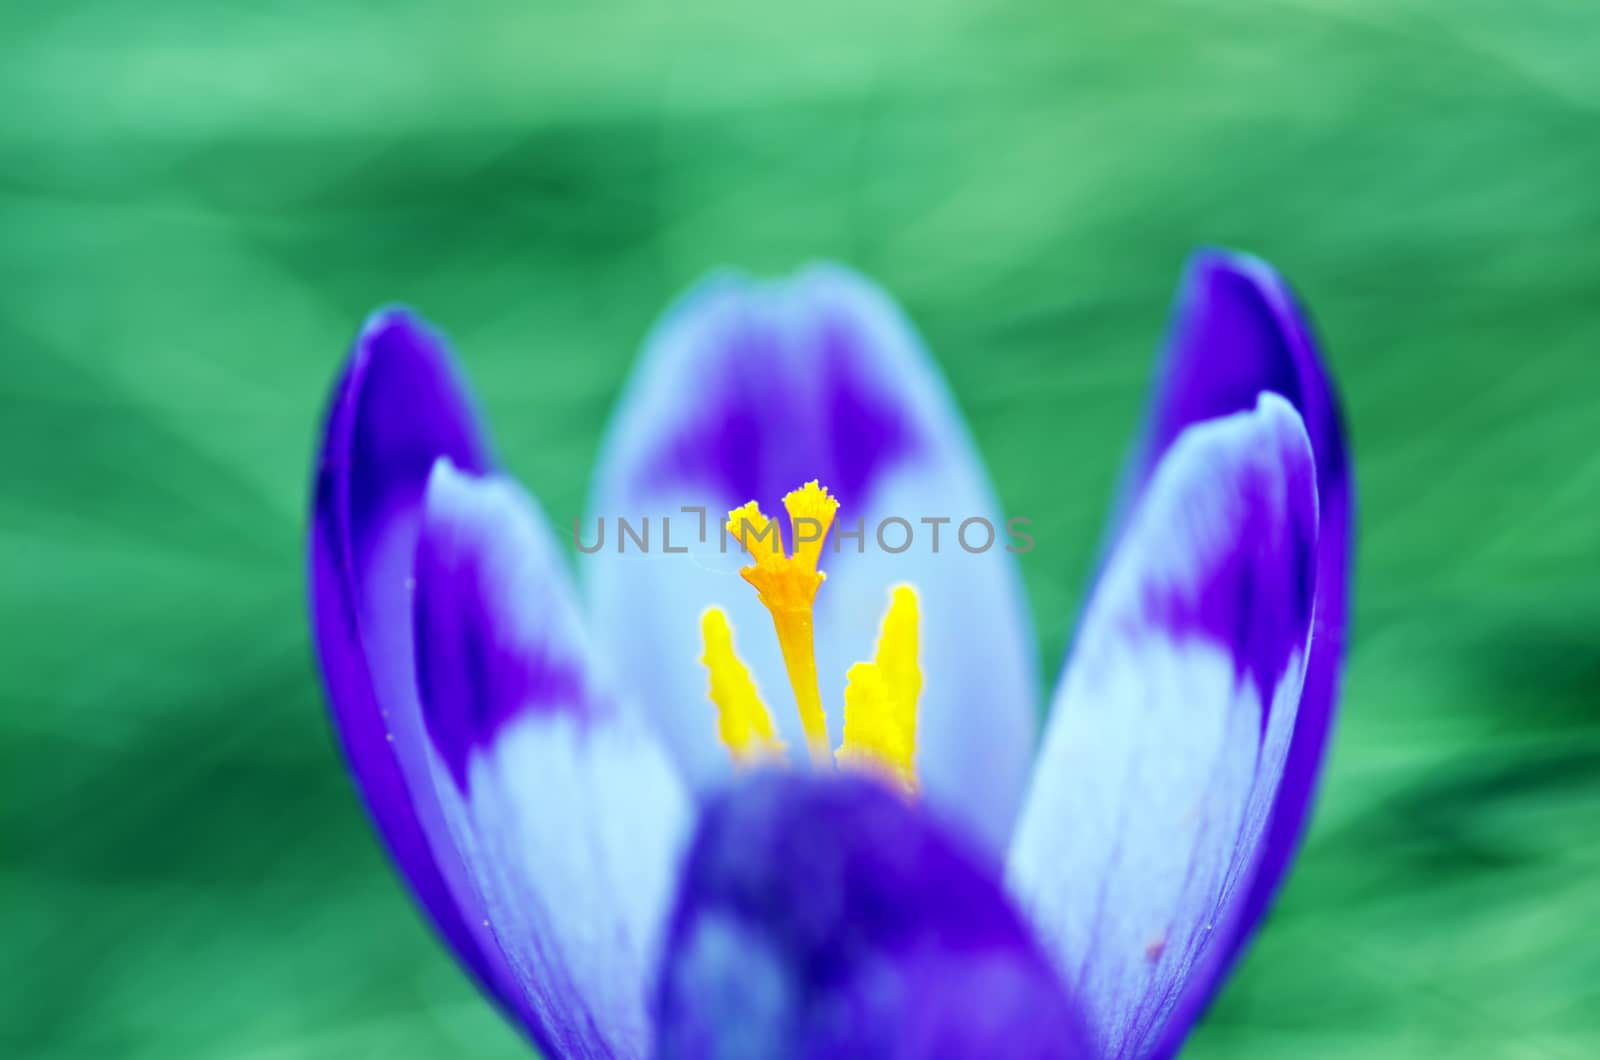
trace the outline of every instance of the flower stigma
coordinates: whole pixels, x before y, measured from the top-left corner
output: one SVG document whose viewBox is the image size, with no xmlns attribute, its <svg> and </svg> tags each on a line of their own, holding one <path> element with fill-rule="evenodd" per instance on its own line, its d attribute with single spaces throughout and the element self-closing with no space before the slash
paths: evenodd
<svg viewBox="0 0 1600 1060">
<path fill-rule="evenodd" d="M 792 550 L 785 552 L 782 530 L 752 501 L 729 512 L 726 528 L 754 560 L 739 573 L 754 588 L 771 615 L 814 768 L 840 766 L 871 773 L 910 795 L 918 789 L 915 768 L 917 707 L 923 681 L 919 663 L 919 601 L 911 585 L 895 586 L 883 620 L 873 661 L 854 664 L 847 673 L 843 741 L 836 754 L 830 749 L 816 666 L 813 603 L 826 574 L 817 569 L 824 541 L 840 504 L 815 479 L 786 495 L 783 500 L 790 522 Z M 710 676 L 709 697 L 718 710 L 718 734 L 734 761 L 742 766 L 786 759 L 786 747 L 777 737 L 769 713 L 744 662 L 737 656 L 727 615 L 715 606 L 702 613 L 703 662 Z"/>
</svg>

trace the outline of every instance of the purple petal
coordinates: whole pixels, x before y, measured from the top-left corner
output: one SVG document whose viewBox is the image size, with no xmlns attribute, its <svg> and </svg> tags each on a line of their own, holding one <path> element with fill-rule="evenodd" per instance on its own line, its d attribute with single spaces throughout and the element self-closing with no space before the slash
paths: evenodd
<svg viewBox="0 0 1600 1060">
<path fill-rule="evenodd" d="M 1271 809 L 1280 791 L 1299 706 L 1317 587 L 1317 501 L 1312 450 L 1299 417 L 1281 396 L 1262 394 L 1253 410 L 1191 426 L 1169 449 L 1137 504 L 1089 604 L 1053 707 L 1036 773 L 1014 842 L 1008 876 L 1109 1057 L 1148 1055 L 1217 972 L 1217 959 L 1241 927 L 1248 893 L 1258 872 Z"/>
<path fill-rule="evenodd" d="M 786 741 L 804 743 L 769 618 L 735 572 L 746 557 L 722 550 L 718 528 L 727 509 L 756 498 L 770 515 L 781 511 L 782 494 L 816 477 L 842 500 L 832 547 L 823 553 L 829 579 L 816 600 L 817 657 L 822 693 L 837 741 L 846 669 L 871 655 L 891 585 L 911 581 L 921 593 L 924 687 L 920 716 L 918 768 L 928 800 L 1001 850 L 1019 804 L 1036 732 L 1034 642 L 1017 571 L 985 472 L 945 385 L 902 313 L 868 281 L 837 267 L 813 267 L 784 282 L 759 283 L 735 277 L 714 278 L 686 297 L 654 332 L 615 418 L 597 476 L 584 541 L 593 542 L 598 518 L 613 530 L 601 552 L 581 558 L 596 617 L 627 647 L 616 662 L 629 688 L 649 694 L 662 732 L 688 773 L 704 786 L 726 776 L 726 755 L 717 742 L 700 656 L 698 615 L 710 604 L 723 607 Z M 615 520 L 649 517 L 656 531 L 650 555 L 618 554 Z M 877 546 L 876 529 L 886 516 L 906 519 L 916 536 L 910 549 L 893 554 Z M 977 555 L 957 547 L 958 525 L 966 518 L 988 519 L 997 543 Z M 660 533 L 663 516 L 672 516 L 673 548 L 689 547 L 690 555 L 666 555 Z M 699 520 L 678 510 L 685 504 L 707 510 L 708 541 L 698 542 Z M 946 518 L 936 554 L 927 518 Z M 866 531 L 862 547 L 840 538 L 860 522 Z M 897 549 L 902 531 L 891 525 L 885 541 Z"/>
<path fill-rule="evenodd" d="M 415 621 L 418 671 L 438 796 L 452 836 L 482 901 L 482 923 L 505 955 L 536 1038 L 549 1054 L 564 1056 L 642 1056 L 648 1045 L 645 978 L 655 953 L 690 808 L 679 778 L 661 748 L 615 701 L 594 665 L 565 566 L 540 515 L 522 492 L 506 480 L 463 475 L 441 460 L 430 481 L 416 555 Z"/>
<path fill-rule="evenodd" d="M 435 461 L 442 456 L 467 469 L 484 470 L 492 463 L 469 401 L 441 340 L 416 318 L 398 309 L 376 313 L 365 325 L 330 403 L 317 473 L 309 550 L 310 593 L 318 654 L 335 727 L 365 803 L 394 860 L 448 943 L 486 989 L 508 1002 L 497 955 L 486 951 L 471 925 L 481 919 L 432 799 L 415 782 L 423 776 L 411 647 L 410 601 L 406 588 L 424 484 Z"/>
<path fill-rule="evenodd" d="M 1308 816 L 1333 720 L 1346 635 L 1353 508 L 1350 462 L 1336 396 L 1305 315 L 1284 280 L 1264 261 L 1243 255 L 1208 250 L 1193 258 L 1182 286 L 1160 386 L 1152 407 L 1145 444 L 1133 471 L 1134 493 L 1141 491 L 1171 442 L 1190 424 L 1252 407 L 1260 390 L 1281 394 L 1294 405 L 1305 425 L 1316 462 L 1319 505 L 1318 576 L 1315 629 L 1295 733 L 1264 845 L 1262 866 L 1248 895 L 1238 931 L 1216 973 L 1218 983 L 1268 908 L 1294 856 Z M 1194 998 L 1195 1016 L 1210 998 Z"/>
<path fill-rule="evenodd" d="M 1000 890 L 991 865 L 928 816 L 870 780 L 771 772 L 747 779 L 710 802 L 690 853 L 664 959 L 657 1003 L 657 1052 L 660 1057 L 864 1058 L 981 1057 L 1031 1058 L 1092 1056 L 1075 1013 L 1052 970 Z"/>
<path fill-rule="evenodd" d="M 712 295 L 695 327 L 705 329 L 680 338 L 689 345 L 705 347 L 687 352 L 706 372 L 695 382 L 703 389 L 693 407 L 667 428 L 625 485 L 638 493 L 687 486 L 730 506 L 757 498 L 769 512 L 801 481 L 817 477 L 839 495 L 864 503 L 879 480 L 935 444 L 893 391 L 886 390 L 864 358 L 859 322 L 820 300 L 815 314 L 793 305 L 762 306 L 748 296 L 720 299 Z"/>
<path fill-rule="evenodd" d="M 499 732 L 524 712 L 565 713 L 583 731 L 597 713 L 602 721 L 615 711 L 601 690 L 589 687 L 586 639 L 567 579 L 529 505 L 509 483 L 496 479 L 472 480 L 441 460 L 430 483 L 416 562 L 415 643 L 422 712 L 432 743 L 459 788 L 466 790 L 468 765 L 474 753 L 492 747 Z"/>
</svg>

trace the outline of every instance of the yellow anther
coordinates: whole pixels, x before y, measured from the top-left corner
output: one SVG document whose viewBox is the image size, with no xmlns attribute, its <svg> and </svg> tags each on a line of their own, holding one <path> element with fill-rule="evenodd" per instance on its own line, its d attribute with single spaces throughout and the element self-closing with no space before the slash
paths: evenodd
<svg viewBox="0 0 1600 1060">
<path fill-rule="evenodd" d="M 831 762 L 825 717 L 820 698 L 815 658 L 812 605 L 825 575 L 817 569 L 822 545 L 839 504 L 815 480 L 785 495 L 784 504 L 790 516 L 794 555 L 785 554 L 780 530 L 752 501 L 729 512 L 728 529 L 755 561 L 741 569 L 740 575 L 758 590 L 761 600 L 771 614 L 811 756 L 818 765 Z"/>
<path fill-rule="evenodd" d="M 718 726 L 719 736 L 737 763 L 745 764 L 764 759 L 782 759 L 785 753 L 785 745 L 776 737 L 770 715 L 744 662 L 738 657 L 732 642 L 732 632 L 725 613 L 717 608 L 709 608 L 702 615 L 701 624 L 705 652 L 701 660 L 710 675 L 709 696 L 719 711 Z"/>
<path fill-rule="evenodd" d="M 917 707 L 923 680 L 919 664 L 918 596 L 909 585 L 896 586 L 882 622 L 874 661 L 854 664 L 847 673 L 843 742 L 836 757 L 841 765 L 877 772 L 897 782 L 908 793 L 915 792 L 917 785 L 915 766 Z"/>
</svg>

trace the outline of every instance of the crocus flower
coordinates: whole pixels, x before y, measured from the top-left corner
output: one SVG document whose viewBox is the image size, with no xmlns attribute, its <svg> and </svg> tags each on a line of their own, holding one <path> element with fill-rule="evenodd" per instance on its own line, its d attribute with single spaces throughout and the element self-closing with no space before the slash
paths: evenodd
<svg viewBox="0 0 1600 1060">
<path fill-rule="evenodd" d="M 1255 929 L 1290 862 L 1305 821 L 1333 712 L 1345 621 L 1352 487 L 1334 399 L 1305 322 L 1283 282 L 1259 260 L 1203 252 L 1186 273 L 1150 414 L 1041 736 L 1031 624 L 1006 535 L 982 548 L 983 526 L 1006 527 L 953 401 L 904 317 L 864 279 L 828 266 L 771 285 L 719 276 L 688 295 L 655 330 L 616 413 L 593 484 L 591 513 L 574 528 L 585 589 L 581 603 L 563 546 L 536 504 L 500 470 L 442 339 L 405 310 L 382 310 L 365 325 L 331 401 L 317 473 L 309 548 L 315 641 L 337 731 L 374 823 L 423 908 L 473 977 L 549 1056 L 1137 1057 L 1174 1053 Z M 593 539 L 625 518 L 636 534 L 652 518 L 654 541 Z M 1040 468 L 1072 457 L 1039 440 Z"/>
</svg>

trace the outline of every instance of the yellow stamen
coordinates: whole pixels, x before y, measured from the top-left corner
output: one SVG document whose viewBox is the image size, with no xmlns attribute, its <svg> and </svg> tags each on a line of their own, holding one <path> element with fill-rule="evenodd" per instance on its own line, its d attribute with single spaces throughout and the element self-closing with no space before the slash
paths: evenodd
<svg viewBox="0 0 1600 1060">
<path fill-rule="evenodd" d="M 733 646 L 731 629 L 724 611 L 713 607 L 703 613 L 701 623 L 705 652 L 701 660 L 710 674 L 709 696 L 719 711 L 718 729 L 721 739 L 737 764 L 747 764 L 764 759 L 783 759 L 786 746 L 776 738 L 771 717 L 744 662 L 739 658 Z"/>
<path fill-rule="evenodd" d="M 874 661 L 857 663 L 848 670 L 843 741 L 837 757 L 840 764 L 881 774 L 897 782 L 908 794 L 917 791 L 915 766 L 917 706 L 923 680 L 919 665 L 919 610 L 917 594 L 909 585 L 896 586 L 882 622 Z"/>
<path fill-rule="evenodd" d="M 823 542 L 838 508 L 838 501 L 814 480 L 786 495 L 783 502 L 791 520 L 793 555 L 785 554 L 780 530 L 752 501 L 730 512 L 726 528 L 755 560 L 740 570 L 741 576 L 758 590 L 761 600 L 771 614 L 813 762 L 826 765 L 830 758 L 825 716 L 821 704 L 815 658 L 812 608 L 817 590 L 826 576 L 817 569 Z"/>
</svg>

